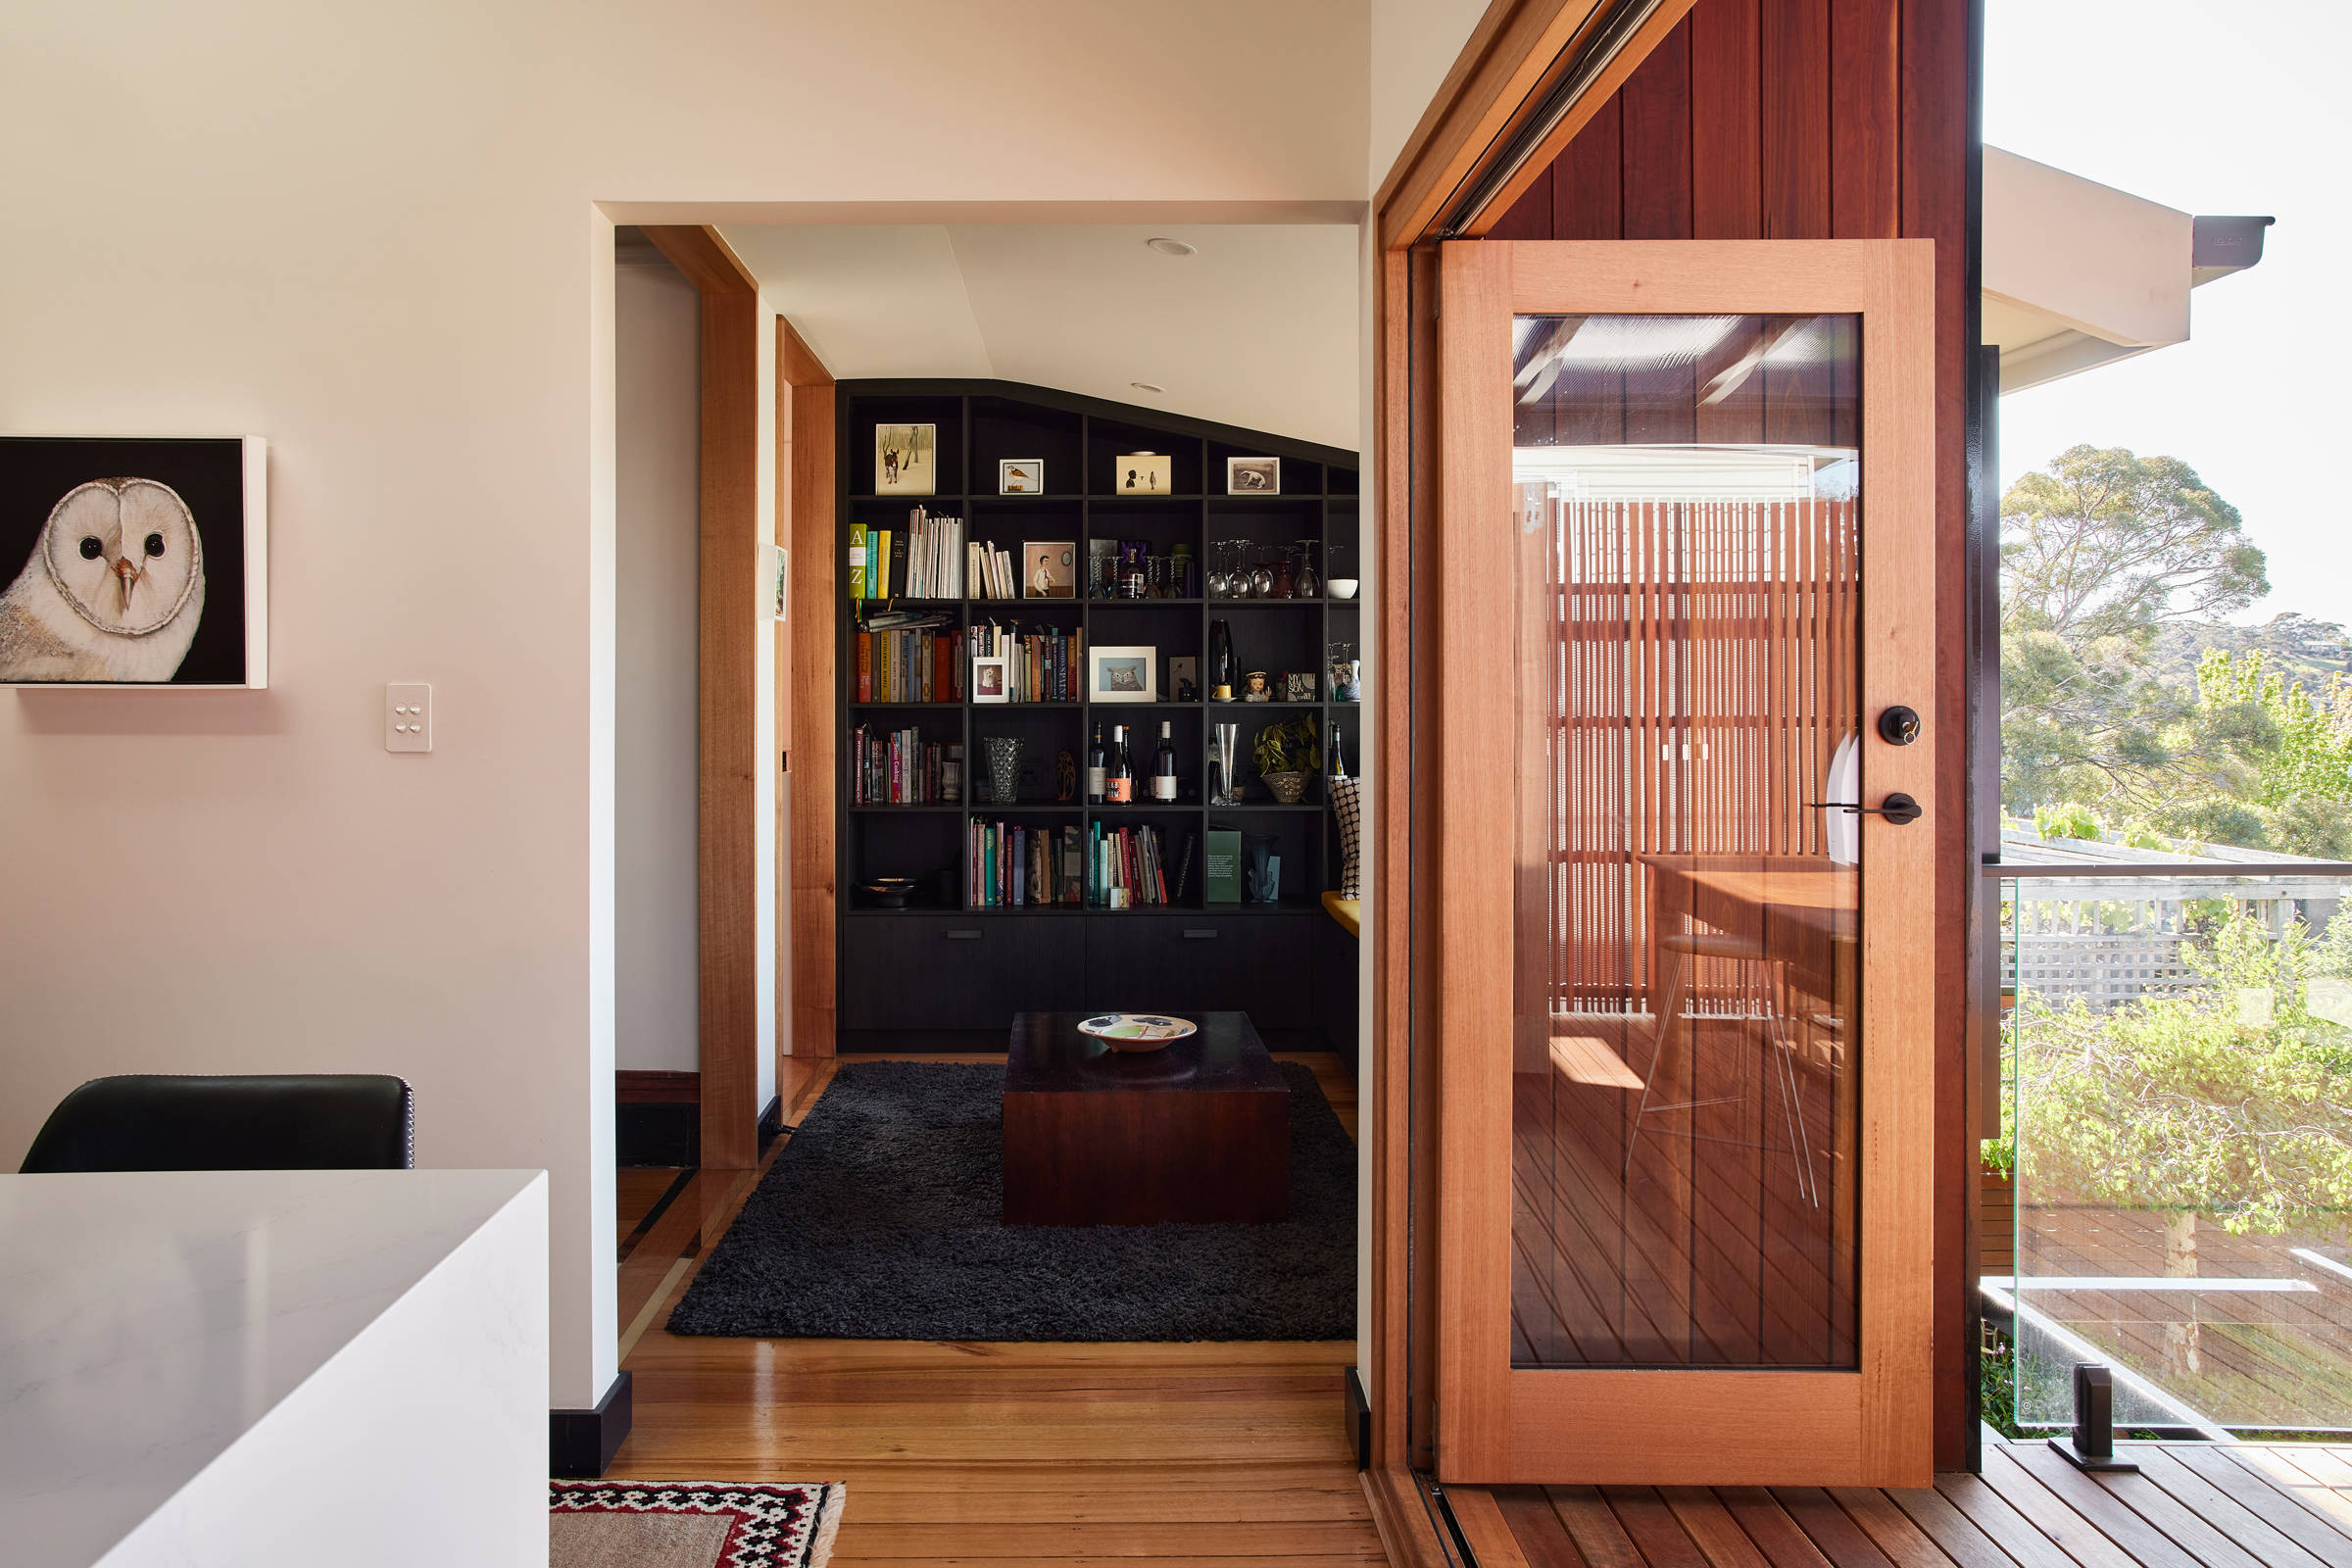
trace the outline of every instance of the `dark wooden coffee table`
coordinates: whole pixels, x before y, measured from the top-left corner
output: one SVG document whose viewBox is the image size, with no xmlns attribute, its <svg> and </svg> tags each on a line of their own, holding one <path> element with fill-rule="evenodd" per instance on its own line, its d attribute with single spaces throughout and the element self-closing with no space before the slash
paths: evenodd
<svg viewBox="0 0 2352 1568">
<path fill-rule="evenodd" d="M 1120 1054 L 1076 1030 L 1091 1013 L 1019 1013 L 1014 1018 L 1003 1102 L 1004 1225 L 1146 1225 L 1163 1223 L 1273 1223 L 1289 1217 L 1289 1087 L 1244 1012 L 1186 1013 L 1200 1031 L 1153 1053 Z"/>
</svg>

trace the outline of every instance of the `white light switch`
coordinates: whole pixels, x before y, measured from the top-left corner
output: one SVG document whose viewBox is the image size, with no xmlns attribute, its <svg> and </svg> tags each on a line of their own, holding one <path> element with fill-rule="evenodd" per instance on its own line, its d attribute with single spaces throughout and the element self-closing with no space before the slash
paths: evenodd
<svg viewBox="0 0 2352 1568">
<path fill-rule="evenodd" d="M 386 688 L 385 746 L 388 752 L 401 753 L 408 752 L 426 753 L 432 750 L 431 727 L 431 686 L 425 683 L 391 683 Z"/>
</svg>

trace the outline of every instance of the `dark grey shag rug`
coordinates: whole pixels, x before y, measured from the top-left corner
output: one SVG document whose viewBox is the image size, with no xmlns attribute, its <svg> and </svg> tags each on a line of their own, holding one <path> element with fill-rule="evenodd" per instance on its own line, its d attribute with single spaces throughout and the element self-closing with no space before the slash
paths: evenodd
<svg viewBox="0 0 2352 1568">
<path fill-rule="evenodd" d="M 1061 1228 L 1002 1226 L 1001 1068 L 993 1065 L 883 1061 L 844 1064 L 719 1243 L 667 1322 L 682 1335 L 1047 1342 L 1335 1340 L 1355 1336 L 1355 1149 L 1306 1067 L 1281 1063 L 1291 1094 L 1291 1219 L 1283 1224 Z"/>
</svg>

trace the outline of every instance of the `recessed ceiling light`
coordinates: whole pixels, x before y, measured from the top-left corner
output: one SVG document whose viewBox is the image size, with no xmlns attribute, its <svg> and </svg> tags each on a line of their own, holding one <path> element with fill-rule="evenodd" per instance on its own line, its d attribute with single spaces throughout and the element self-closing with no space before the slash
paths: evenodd
<svg viewBox="0 0 2352 1568">
<path fill-rule="evenodd" d="M 1190 243 L 1170 237 L 1153 237 L 1147 240 L 1148 246 L 1157 252 L 1172 257 L 1186 257 L 1196 254 L 1197 248 Z"/>
<path fill-rule="evenodd" d="M 1157 394 L 1165 394 L 1165 386 L 1138 380 L 1130 383 L 1133 388 L 1147 393 Z"/>
</svg>

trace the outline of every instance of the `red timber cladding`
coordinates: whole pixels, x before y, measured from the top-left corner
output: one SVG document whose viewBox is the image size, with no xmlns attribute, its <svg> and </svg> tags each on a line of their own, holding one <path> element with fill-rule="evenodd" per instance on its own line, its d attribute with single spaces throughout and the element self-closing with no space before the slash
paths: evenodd
<svg viewBox="0 0 2352 1568">
<path fill-rule="evenodd" d="M 1934 706 L 1938 767 L 1937 858 L 1945 909 L 1965 909 L 1965 594 L 1964 359 L 1970 34 L 1969 0 L 1701 0 L 1487 236 L 1499 239 L 1927 237 L 1938 240 L 1938 592 L 1934 599 L 1941 660 Z M 1964 1036 L 1964 921 L 1951 919 L 1936 954 L 1936 1017 L 1947 1021 L 1938 1045 L 1936 1467 L 1962 1465 L 1968 1429 L 1963 1305 L 1976 1166 Z"/>
</svg>

